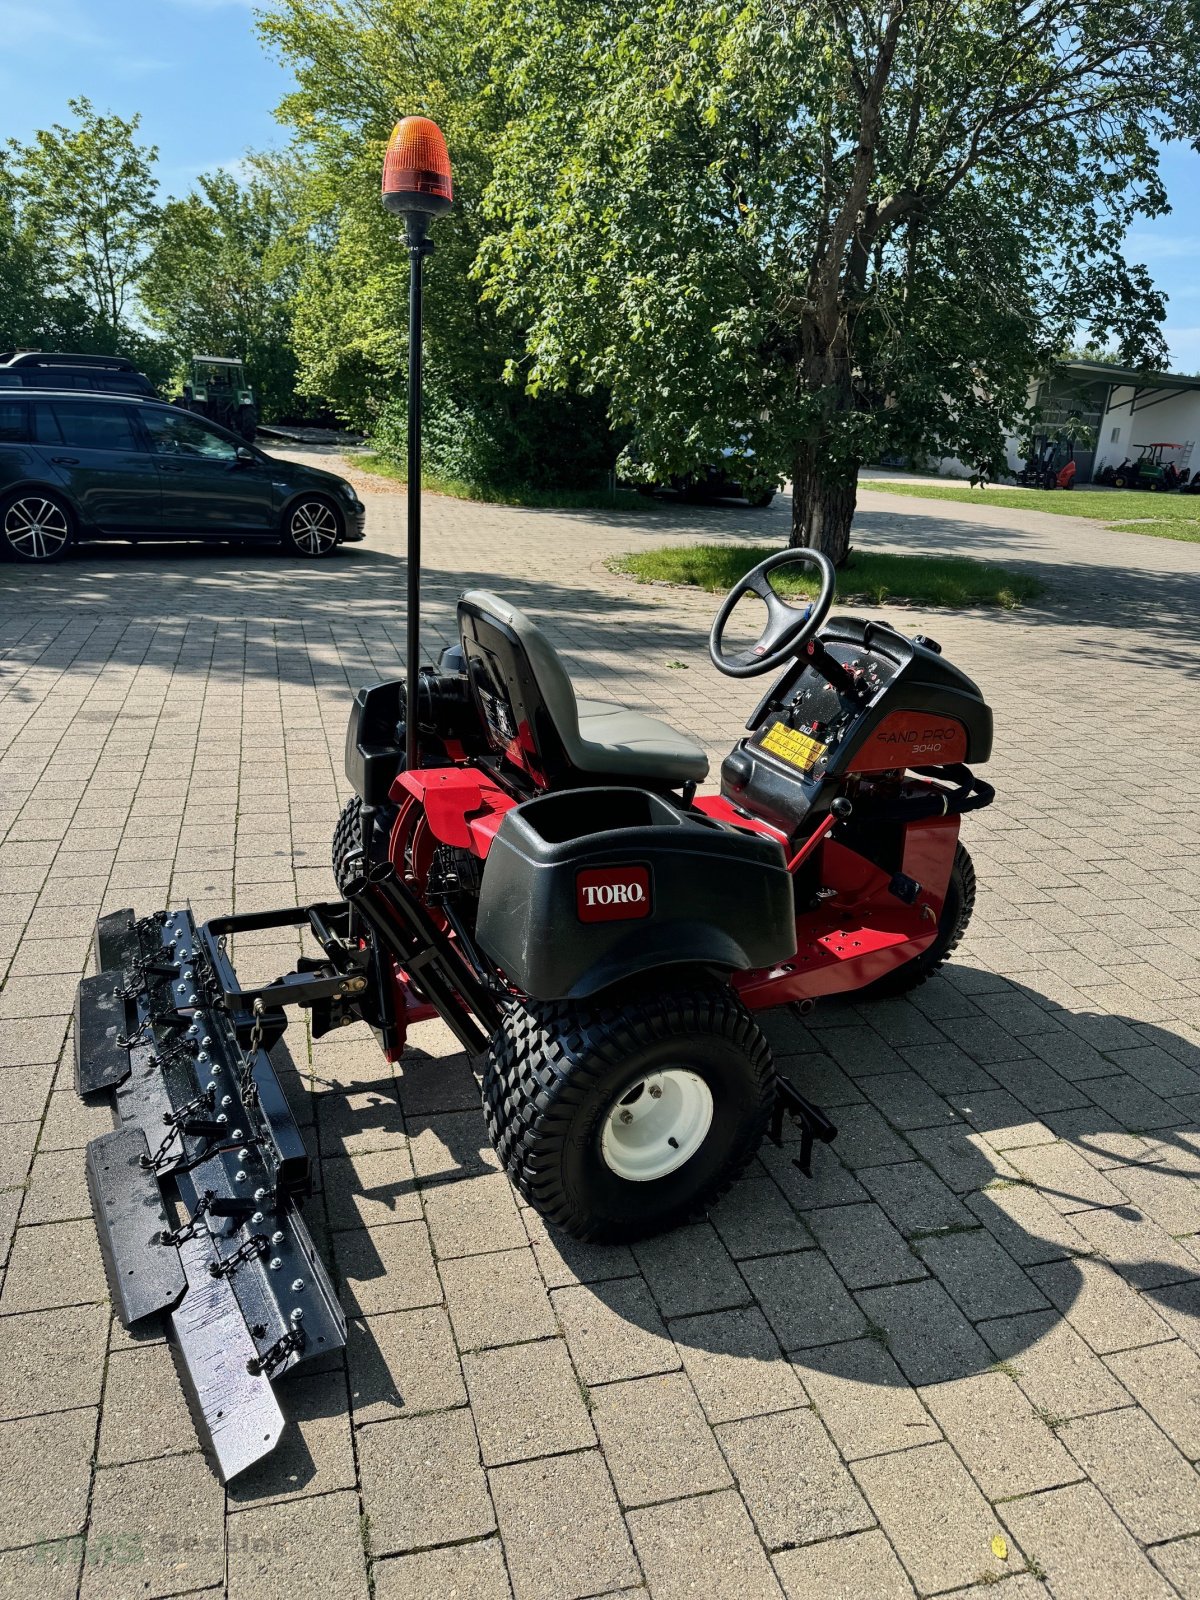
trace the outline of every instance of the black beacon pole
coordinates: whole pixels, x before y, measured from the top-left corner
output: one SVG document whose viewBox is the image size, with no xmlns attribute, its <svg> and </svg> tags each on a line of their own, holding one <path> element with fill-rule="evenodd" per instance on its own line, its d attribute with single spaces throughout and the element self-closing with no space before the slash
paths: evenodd
<svg viewBox="0 0 1200 1600">
<path fill-rule="evenodd" d="M 423 264 L 434 247 L 427 235 L 429 218 L 449 211 L 452 201 L 451 169 L 445 140 L 436 124 L 422 117 L 405 117 L 394 128 L 385 157 L 382 191 L 383 206 L 405 216 L 410 267 L 408 354 L 406 687 L 407 691 L 405 767 L 415 771 L 420 761 L 418 730 L 420 646 L 422 354 Z"/>
</svg>

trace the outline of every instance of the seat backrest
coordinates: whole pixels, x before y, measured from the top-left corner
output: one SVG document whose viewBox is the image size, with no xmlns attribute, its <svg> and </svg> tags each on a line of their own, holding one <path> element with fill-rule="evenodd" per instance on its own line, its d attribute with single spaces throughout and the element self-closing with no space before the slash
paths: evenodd
<svg viewBox="0 0 1200 1600">
<path fill-rule="evenodd" d="M 459 631 L 471 685 L 493 750 L 524 769 L 539 787 L 548 787 L 565 777 L 572 768 L 567 752 L 579 743 L 577 700 L 569 678 L 545 634 L 521 610 L 487 591 L 471 590 L 464 594 L 458 604 Z"/>
</svg>

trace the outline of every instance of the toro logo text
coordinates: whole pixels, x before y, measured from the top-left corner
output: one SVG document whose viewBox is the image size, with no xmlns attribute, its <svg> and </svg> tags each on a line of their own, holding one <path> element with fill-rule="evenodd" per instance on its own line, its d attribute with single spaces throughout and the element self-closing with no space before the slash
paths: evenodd
<svg viewBox="0 0 1200 1600">
<path fill-rule="evenodd" d="M 577 913 L 580 921 L 586 923 L 646 918 L 652 911 L 650 871 L 647 867 L 630 865 L 580 870 L 576 878 Z"/>
</svg>

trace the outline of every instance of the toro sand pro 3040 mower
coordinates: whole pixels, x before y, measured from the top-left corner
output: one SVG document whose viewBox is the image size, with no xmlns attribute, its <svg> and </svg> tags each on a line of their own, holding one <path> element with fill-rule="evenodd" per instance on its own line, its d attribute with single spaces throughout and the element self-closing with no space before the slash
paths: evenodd
<svg viewBox="0 0 1200 1600">
<path fill-rule="evenodd" d="M 75 1024 L 79 1092 L 115 1092 L 117 1127 L 88 1146 L 87 1174 L 115 1306 L 127 1325 L 162 1311 L 201 1436 L 226 1480 L 269 1452 L 284 1426 L 271 1380 L 345 1342 L 345 1317 L 299 1213 L 310 1186 L 310 1160 L 268 1055 L 294 1005 L 308 1008 L 314 1037 L 358 1019 L 371 1025 L 389 1061 L 402 1061 L 408 1027 L 440 1015 L 480 1069 L 486 1129 L 514 1184 L 537 1211 L 578 1238 L 619 1242 L 671 1227 L 703 1211 L 741 1172 L 766 1134 L 780 1138 L 785 1114 L 800 1121 L 799 1165 L 836 1129 L 774 1066 L 755 1012 L 784 1004 L 807 1011 L 821 995 L 897 993 L 921 983 L 954 949 L 971 914 L 975 878 L 959 837 L 960 817 L 994 797 L 966 764 L 989 757 L 993 720 L 978 690 L 927 638 L 908 639 L 882 621 L 828 620 L 835 572 L 821 554 L 786 549 L 753 569 L 723 601 L 708 639 L 712 664 L 736 679 L 778 674 L 721 768 L 720 794 L 696 795 L 708 767 L 703 749 L 662 722 L 611 703 L 579 699 L 551 644 L 529 617 L 490 592 L 468 591 L 458 603 L 459 641 L 429 667 L 418 656 L 419 496 L 411 495 L 407 678 L 359 690 L 346 734 L 346 772 L 355 791 L 333 835 L 338 901 L 195 923 L 189 909 L 106 915 L 96 932 L 97 974 L 80 984 Z M 392 138 L 384 191 L 449 204 L 449 166 L 433 125 L 406 118 Z M 273 982 L 243 988 L 227 954 L 230 935 L 281 926 L 308 929 L 322 952 Z M 420 284 L 428 209 L 409 211 L 413 353 L 420 351 Z M 799 562 L 819 574 L 817 600 L 797 610 L 771 586 L 777 570 Z M 749 595 L 762 602 L 762 634 L 748 650 L 726 645 L 733 609 Z M 409 483 L 420 483 L 419 428 L 412 429 Z M 419 418 L 418 361 L 409 398 Z"/>
</svg>

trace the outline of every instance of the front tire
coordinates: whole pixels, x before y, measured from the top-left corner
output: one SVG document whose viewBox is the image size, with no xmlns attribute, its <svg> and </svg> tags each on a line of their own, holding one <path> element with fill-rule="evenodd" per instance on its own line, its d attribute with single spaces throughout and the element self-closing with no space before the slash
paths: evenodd
<svg viewBox="0 0 1200 1600">
<path fill-rule="evenodd" d="M 729 989 L 713 986 L 652 995 L 619 1006 L 592 1002 L 511 1002 L 486 1058 L 483 1091 L 488 1133 L 514 1184 L 534 1208 L 577 1238 L 605 1242 L 632 1240 L 676 1226 L 714 1202 L 744 1169 L 761 1143 L 774 1104 L 776 1080 L 769 1047 L 758 1026 Z"/>
<path fill-rule="evenodd" d="M 921 954 L 862 991 L 864 998 L 881 998 L 901 995 L 921 986 L 945 964 L 964 936 L 972 916 L 976 895 L 976 878 L 972 860 L 964 846 L 958 844 L 934 942 Z"/>
<path fill-rule="evenodd" d="M 363 869 L 350 859 L 363 848 L 363 800 L 355 793 L 343 807 L 332 837 L 332 870 L 339 894 L 345 896 L 346 887 Z M 368 851 L 370 865 L 387 861 L 391 831 L 398 809 L 388 802 L 374 810 L 372 833 Z"/>
<path fill-rule="evenodd" d="M 319 496 L 304 496 L 289 507 L 284 515 L 283 544 L 292 552 L 305 559 L 326 559 L 334 554 L 340 541 L 342 530 L 340 515 L 329 501 Z"/>
<path fill-rule="evenodd" d="M 74 519 L 69 507 L 52 492 L 39 489 L 20 490 L 0 501 L 0 552 L 9 559 L 30 564 L 48 564 L 61 560 L 68 551 L 74 536 Z"/>
</svg>

